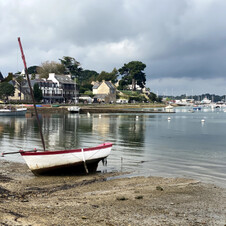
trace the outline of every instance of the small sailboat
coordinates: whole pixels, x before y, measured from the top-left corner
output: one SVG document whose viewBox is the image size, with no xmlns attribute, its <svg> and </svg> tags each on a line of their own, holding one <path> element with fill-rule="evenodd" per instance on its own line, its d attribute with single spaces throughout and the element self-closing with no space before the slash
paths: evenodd
<svg viewBox="0 0 226 226">
<path fill-rule="evenodd" d="M 37 111 L 34 99 L 33 92 L 28 74 L 27 69 L 25 58 L 20 40 L 18 37 L 18 40 L 27 77 L 31 95 L 32 96 L 34 108 L 38 124 L 41 140 L 42 140 L 43 150 L 39 151 L 35 149 L 30 151 L 26 151 L 22 150 L 15 152 L 2 153 L 2 155 L 20 153 L 22 157 L 23 157 L 29 168 L 35 175 L 50 174 L 56 174 L 54 173 L 60 174 L 64 172 L 69 173 L 75 173 L 75 174 L 84 172 L 88 173 L 96 171 L 99 162 L 105 159 L 111 153 L 112 143 L 104 143 L 100 145 L 95 147 L 75 149 L 66 150 L 48 151 L 45 148 L 45 144 Z"/>
<path fill-rule="evenodd" d="M 199 111 L 203 108 L 200 106 L 194 105 L 193 110 L 195 111 Z"/>
<path fill-rule="evenodd" d="M 192 113 L 196 112 L 192 109 L 189 109 L 188 112 Z"/>
<path fill-rule="evenodd" d="M 10 107 L 6 107 L 2 109 L 0 109 L 0 116 L 25 116 L 26 112 L 27 112 L 27 108 L 18 108 Z"/>
<path fill-rule="evenodd" d="M 35 150 L 31 151 L 25 151 L 21 150 L 19 152 L 24 159 L 28 166 L 31 171 L 36 175 L 45 175 L 63 173 L 89 173 L 97 171 L 98 163 L 103 160 L 111 153 L 112 143 L 104 143 L 98 146 L 89 148 L 84 148 L 68 150 L 48 151 L 39 151 Z"/>
<path fill-rule="evenodd" d="M 174 107 L 171 105 L 169 105 L 165 107 L 165 111 L 168 112 L 174 112 Z"/>
<path fill-rule="evenodd" d="M 76 106 L 70 106 L 72 107 L 68 107 L 68 111 L 71 113 L 79 113 L 80 109 L 80 107 Z"/>
</svg>

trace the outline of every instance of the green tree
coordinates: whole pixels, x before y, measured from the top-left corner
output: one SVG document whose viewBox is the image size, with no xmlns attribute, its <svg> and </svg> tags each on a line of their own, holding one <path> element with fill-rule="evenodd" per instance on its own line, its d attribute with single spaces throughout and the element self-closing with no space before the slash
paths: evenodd
<svg viewBox="0 0 226 226">
<path fill-rule="evenodd" d="M 150 95 L 149 93 L 148 98 L 151 100 L 149 101 L 156 102 L 160 102 L 163 100 L 155 94 L 156 93 L 150 92 Z"/>
<path fill-rule="evenodd" d="M 85 85 L 80 86 L 79 91 L 79 93 L 85 93 L 87 91 L 92 91 L 92 89 L 93 85 L 88 83 L 87 84 L 83 84 Z"/>
<path fill-rule="evenodd" d="M 149 98 L 152 102 L 158 101 L 157 95 L 155 93 L 151 92 L 150 93 L 148 96 Z"/>
<path fill-rule="evenodd" d="M 38 72 L 39 66 L 32 66 L 28 67 L 28 71 L 27 69 L 28 74 L 37 74 Z"/>
<path fill-rule="evenodd" d="M 57 63 L 53 61 L 49 62 L 50 61 L 45 61 L 47 62 L 42 63 L 40 67 L 37 68 L 37 71 L 41 78 L 46 78 L 46 80 L 49 76 L 49 73 L 63 74 L 65 73 L 65 69 L 64 65 L 63 65 L 59 63 Z"/>
<path fill-rule="evenodd" d="M 108 72 L 103 71 L 98 75 L 97 79 L 100 83 L 102 80 L 108 81 L 112 81 L 111 82 L 115 83 L 117 82 L 117 78 L 119 74 L 118 75 L 118 71 L 115 67 L 112 72 L 108 73 Z"/>
<path fill-rule="evenodd" d="M 146 76 L 144 72 L 143 71 L 146 67 L 147 66 L 143 63 L 139 61 L 132 61 L 127 64 L 126 65 L 125 63 L 123 67 L 119 69 L 119 71 L 122 76 L 122 78 L 119 84 L 120 86 L 120 88 L 126 88 L 124 87 L 132 83 L 132 90 L 136 91 L 136 84 L 140 86 L 142 88 L 144 88 L 146 81 Z"/>
<path fill-rule="evenodd" d="M 33 89 L 33 90 L 35 101 L 39 102 L 43 99 L 42 90 L 40 88 L 38 83 L 35 83 Z"/>
<path fill-rule="evenodd" d="M 4 79 L 2 74 L 0 70 L 0 81 Z"/>
<path fill-rule="evenodd" d="M 66 71 L 66 72 L 70 74 L 72 79 L 76 79 L 79 80 L 80 75 L 82 70 L 83 70 L 79 62 L 77 61 L 73 58 L 68 56 L 64 56 L 63 59 L 58 59 L 60 60 L 62 65 L 65 67 Z"/>
<path fill-rule="evenodd" d="M 96 71 L 92 70 L 82 70 L 80 73 L 80 75 L 78 79 L 78 83 L 82 86 L 87 84 L 91 84 L 92 81 L 96 81 L 98 76 L 98 73 Z"/>
<path fill-rule="evenodd" d="M 15 90 L 14 86 L 7 82 L 4 82 L 0 83 L 0 98 L 5 100 L 9 100 L 8 99 L 9 96 L 13 96 L 15 91 Z"/>
<path fill-rule="evenodd" d="M 8 76 L 4 78 L 3 82 L 8 82 L 6 83 L 10 82 L 13 78 L 13 73 L 8 73 Z"/>
</svg>

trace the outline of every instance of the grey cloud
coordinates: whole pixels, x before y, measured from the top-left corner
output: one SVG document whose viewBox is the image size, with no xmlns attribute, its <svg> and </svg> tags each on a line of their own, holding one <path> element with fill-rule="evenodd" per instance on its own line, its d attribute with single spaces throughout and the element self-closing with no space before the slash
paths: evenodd
<svg viewBox="0 0 226 226">
<path fill-rule="evenodd" d="M 119 67 L 132 60 L 140 60 L 147 65 L 146 73 L 149 79 L 164 78 L 223 78 L 226 67 L 224 61 L 226 53 L 225 44 L 226 34 L 225 25 L 226 17 L 225 12 L 226 4 L 225 0 L 170 0 L 113 0 L 109 1 L 103 0 L 67 0 L 63 1 L 57 0 L 35 0 L 31 1 L 27 0 L 16 1 L 12 0 L 2 0 L 0 4 L 0 25 L 2 29 L 0 40 L 0 69 L 5 75 L 10 71 L 15 71 L 23 65 L 18 62 L 18 50 L 17 37 L 21 36 L 26 56 L 30 65 L 38 65 L 47 60 L 57 60 L 63 56 L 68 55 L 74 57 L 81 62 L 83 67 L 89 69 L 110 71 L 115 67 Z"/>
<path fill-rule="evenodd" d="M 226 93 L 226 83 L 225 79 L 221 78 L 210 78 L 206 79 L 198 78 L 197 79 L 187 78 L 181 77 L 183 78 L 173 78 L 167 77 L 169 78 L 153 79 L 148 81 L 148 86 L 152 88 L 151 89 L 152 91 L 161 95 L 179 95 L 184 94 L 188 95 L 203 94 L 208 93 L 212 94 L 225 95 Z"/>
</svg>

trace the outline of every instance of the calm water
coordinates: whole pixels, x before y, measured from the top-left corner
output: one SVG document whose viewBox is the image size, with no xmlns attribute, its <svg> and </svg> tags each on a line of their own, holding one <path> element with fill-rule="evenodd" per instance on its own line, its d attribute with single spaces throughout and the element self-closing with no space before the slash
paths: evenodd
<svg viewBox="0 0 226 226">
<path fill-rule="evenodd" d="M 175 114 L 102 114 L 100 119 L 98 114 L 94 114 L 89 117 L 87 115 L 59 114 L 44 114 L 40 115 L 43 130 L 47 148 L 51 150 L 58 149 L 89 147 L 97 145 L 103 142 L 111 142 L 114 144 L 112 152 L 108 159 L 108 164 L 107 168 L 103 168 L 100 163 L 99 169 L 110 171 L 128 171 L 135 175 L 143 175 L 173 177 L 183 177 L 192 178 L 226 187 L 226 113 L 220 110 L 213 112 L 209 110 L 192 113 L 180 107 Z M 35 118 L 26 116 L 27 117 L 0 117 L 0 143 L 1 151 L 16 151 L 20 149 L 42 148 Z M 12 155 L 4 158 L 9 160 L 22 162 L 23 160 L 20 155 Z M 205 118 L 204 124 L 200 121 Z M 172 120 L 167 120 L 169 116 Z"/>
</svg>

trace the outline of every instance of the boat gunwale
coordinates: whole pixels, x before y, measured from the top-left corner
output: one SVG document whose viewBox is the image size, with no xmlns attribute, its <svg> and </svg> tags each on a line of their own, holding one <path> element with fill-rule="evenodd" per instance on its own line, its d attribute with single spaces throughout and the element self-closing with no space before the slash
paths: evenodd
<svg viewBox="0 0 226 226">
<path fill-rule="evenodd" d="M 75 149 L 66 150 L 50 151 L 38 151 L 36 150 L 27 152 L 23 150 L 21 150 L 19 151 L 22 156 L 29 156 L 46 155 L 50 155 L 67 154 L 77 152 L 82 152 L 93 151 L 97 150 L 104 149 L 111 147 L 112 147 L 112 143 L 104 143 L 100 145 L 95 147 L 86 148 L 82 149 L 83 148 Z"/>
</svg>

